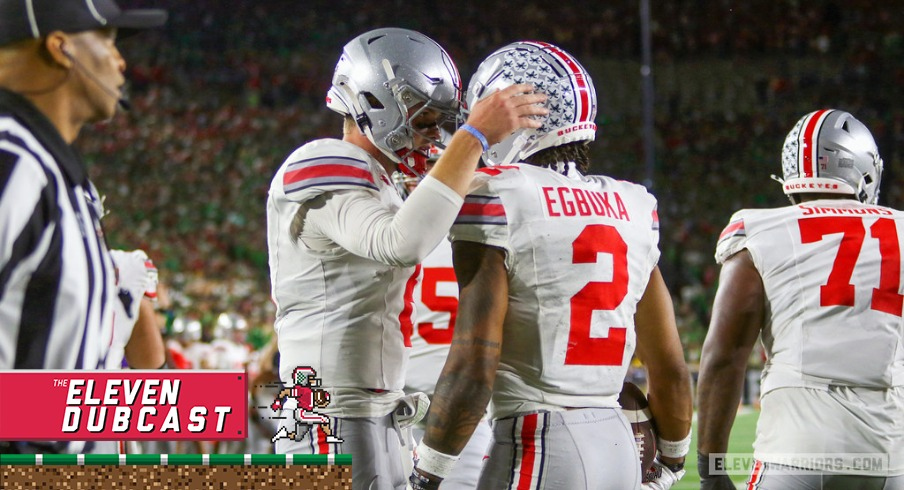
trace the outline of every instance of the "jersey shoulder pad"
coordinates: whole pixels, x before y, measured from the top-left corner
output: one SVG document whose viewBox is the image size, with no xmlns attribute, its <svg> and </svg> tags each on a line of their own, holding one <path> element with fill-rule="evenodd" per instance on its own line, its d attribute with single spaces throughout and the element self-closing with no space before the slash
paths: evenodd
<svg viewBox="0 0 904 490">
<path fill-rule="evenodd" d="M 498 166 L 478 169 L 472 181 L 462 207 L 454 223 L 456 225 L 506 225 L 507 221 L 503 204 L 499 192 L 500 186 L 513 175 L 512 172 L 517 172 L 517 167 L 511 166 Z"/>
<path fill-rule="evenodd" d="M 655 203 L 656 199 L 654 195 L 644 186 L 630 181 L 617 179 L 608 176 L 600 175 L 588 175 L 581 178 L 586 181 L 597 182 L 604 190 L 611 191 L 616 191 L 629 193 L 641 199 L 647 200 Z"/>
<path fill-rule="evenodd" d="M 722 264 L 731 257 L 747 247 L 747 229 L 745 219 L 749 221 L 750 217 L 748 210 L 742 210 L 737 212 L 730 218 L 729 222 L 720 234 L 716 246 L 715 259 L 718 264 Z"/>
<path fill-rule="evenodd" d="M 488 186 L 482 186 L 467 195 L 456 219 L 453 225 L 507 225 L 508 223 L 503 203 L 501 197 Z"/>
<path fill-rule="evenodd" d="M 508 177 L 518 175 L 513 172 L 518 172 L 521 168 L 522 164 L 518 164 L 514 165 L 500 165 L 489 167 L 485 167 L 477 169 L 476 174 L 494 177 L 502 175 Z"/>
<path fill-rule="evenodd" d="M 365 151 L 352 144 L 337 139 L 323 139 L 306 144 L 291 154 L 284 164 L 280 185 L 288 199 L 302 203 L 325 192 L 341 190 L 368 190 L 379 193 L 379 188 L 376 183 L 374 161 Z"/>
<path fill-rule="evenodd" d="M 624 180 L 621 180 L 602 175 L 588 175 L 581 178 L 586 182 L 597 183 L 604 192 L 613 192 L 640 205 L 642 209 L 649 209 L 649 218 L 651 225 L 651 229 L 658 232 L 660 228 L 658 209 L 658 202 L 656 198 L 645 186 Z"/>
</svg>

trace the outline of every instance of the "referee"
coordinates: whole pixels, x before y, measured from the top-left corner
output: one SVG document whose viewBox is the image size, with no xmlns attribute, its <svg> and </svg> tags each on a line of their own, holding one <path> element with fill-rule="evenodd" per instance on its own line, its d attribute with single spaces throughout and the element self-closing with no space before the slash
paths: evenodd
<svg viewBox="0 0 904 490">
<path fill-rule="evenodd" d="M 117 34 L 163 25 L 167 14 L 162 10 L 120 10 L 113 0 L 0 0 L 0 224 L 0 369 L 97 369 L 103 366 L 111 336 L 114 307 L 120 309 L 113 264 L 105 241 L 100 220 L 104 213 L 101 200 L 72 144 L 85 124 L 111 119 L 120 102 L 125 62 L 115 44 Z M 0 452 L 76 452 L 86 449 L 82 444 L 0 443 Z"/>
</svg>

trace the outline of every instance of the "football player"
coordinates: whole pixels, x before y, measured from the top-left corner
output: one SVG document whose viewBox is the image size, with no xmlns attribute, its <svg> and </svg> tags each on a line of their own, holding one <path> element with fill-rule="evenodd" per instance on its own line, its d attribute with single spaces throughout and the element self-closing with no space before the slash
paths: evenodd
<svg viewBox="0 0 904 490">
<path fill-rule="evenodd" d="M 522 127 L 538 127 L 541 123 L 528 117 L 548 112 L 536 104 L 546 99 L 524 84 L 497 92 L 471 109 L 467 124 L 455 132 L 443 156 L 404 203 L 389 177 L 398 166 L 411 160 L 417 150 L 424 150 L 439 137 L 439 128 L 458 116 L 461 103 L 461 83 L 456 67 L 444 49 L 420 32 L 386 27 L 365 33 L 348 42 L 337 64 L 326 105 L 344 116 L 343 139 L 319 139 L 300 147 L 287 158 L 272 180 L 267 205 L 268 245 L 272 295 L 277 308 L 275 326 L 279 344 L 281 379 L 289 381 L 295 365 L 314 367 L 332 396 L 329 407 L 323 410 L 341 444 L 325 444 L 321 431 L 310 431 L 301 442 L 283 438 L 276 442 L 276 452 L 349 453 L 354 457 L 353 488 L 405 488 L 407 472 L 403 468 L 401 423 L 392 417 L 395 411 L 423 413 L 426 407 L 406 404 L 403 390 L 412 310 L 411 296 L 420 261 L 439 243 L 455 219 L 483 149 Z"/>
<path fill-rule="evenodd" d="M 782 153 L 783 178 L 777 178 L 793 205 L 774 209 L 743 209 L 734 214 L 718 240 L 715 257 L 722 268 L 709 331 L 702 350 L 698 394 L 699 469 L 704 489 L 735 489 L 727 475 L 713 471 L 724 466 L 717 459 L 724 457 L 741 392 L 747 359 L 757 338 L 761 338 L 767 358 L 761 381 L 761 408 L 754 447 L 755 462 L 750 479 L 750 489 L 904 489 L 904 341 L 901 284 L 901 245 L 904 241 L 904 213 L 877 204 L 883 163 L 868 127 L 845 111 L 826 109 L 807 114 L 798 121 L 787 136 Z"/>
<path fill-rule="evenodd" d="M 499 49 L 482 62 L 469 84 L 468 99 L 472 104 L 493 91 L 520 82 L 530 83 L 547 96 L 548 117 L 539 118 L 541 128 L 520 130 L 490 148 L 484 157 L 491 166 L 480 170 L 451 231 L 455 272 L 459 284 L 460 302 L 450 352 L 439 379 L 428 416 L 426 434 L 417 449 L 417 466 L 409 479 L 414 489 L 434 488 L 453 471 L 460 452 L 482 417 L 491 398 L 494 440 L 477 488 L 585 488 L 640 489 L 641 471 L 632 430 L 617 401 L 635 347 L 649 370 L 649 400 L 661 437 L 655 488 L 668 488 L 683 475 L 683 461 L 688 448 L 692 410 L 689 378 L 677 332 L 670 296 L 657 267 L 659 257 L 656 200 L 643 187 L 604 176 L 587 176 L 589 142 L 595 138 L 596 94 L 589 74 L 572 56 L 552 44 L 519 41 Z"/>
<path fill-rule="evenodd" d="M 422 262 L 421 277 L 414 289 L 414 297 L 417 321 L 411 334 L 411 347 L 405 387 L 406 393 L 422 392 L 432 397 L 438 377 L 448 354 L 456 319 L 458 304 L 458 289 L 453 267 L 451 242 L 446 237 Z M 493 433 L 487 420 L 483 420 L 476 428 L 474 433 L 461 453 L 455 472 L 443 481 L 443 488 L 449 490 L 475 489 Z M 442 148 L 434 144 L 427 155 L 427 168 L 429 169 L 442 152 Z M 406 193 L 416 185 L 416 179 L 397 174 L 399 182 L 403 186 Z M 424 426 L 422 421 L 412 428 L 415 441 L 423 440 Z"/>
<path fill-rule="evenodd" d="M 294 385 L 285 388 L 280 391 L 271 407 L 275 412 L 282 409 L 283 399 L 290 397 L 296 402 L 296 407 L 292 410 L 295 423 L 294 429 L 290 432 L 285 425 L 281 425 L 271 441 L 275 442 L 282 438 L 300 441 L 305 434 L 311 430 L 314 425 L 319 425 L 325 436 L 325 441 L 328 445 L 344 442 L 332 434 L 329 419 L 316 411 L 329 405 L 329 392 L 317 388 L 321 382 L 312 368 L 299 366 L 294 369 L 293 374 Z"/>
</svg>

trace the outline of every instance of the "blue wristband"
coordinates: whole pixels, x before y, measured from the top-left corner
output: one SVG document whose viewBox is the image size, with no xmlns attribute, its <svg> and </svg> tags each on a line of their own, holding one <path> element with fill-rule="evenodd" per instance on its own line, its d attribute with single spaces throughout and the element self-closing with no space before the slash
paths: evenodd
<svg viewBox="0 0 904 490">
<path fill-rule="evenodd" d="M 484 134 L 477 129 L 470 125 L 466 124 L 459 127 L 468 132 L 478 139 L 482 146 L 484 152 L 487 152 L 489 149 L 489 145 L 487 140 Z"/>
</svg>

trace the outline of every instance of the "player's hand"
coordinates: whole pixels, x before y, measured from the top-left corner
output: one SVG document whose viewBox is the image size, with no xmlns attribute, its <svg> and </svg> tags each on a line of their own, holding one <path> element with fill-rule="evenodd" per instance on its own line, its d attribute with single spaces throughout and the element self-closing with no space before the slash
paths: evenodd
<svg viewBox="0 0 904 490">
<path fill-rule="evenodd" d="M 647 490 L 668 490 L 684 476 L 686 470 L 682 469 L 674 472 L 660 462 L 659 456 L 654 459 L 652 467 L 655 477 L 652 481 L 642 484 L 642 489 Z"/>
<path fill-rule="evenodd" d="M 542 105 L 548 97 L 544 94 L 533 93 L 534 87 L 529 84 L 517 84 L 492 93 L 475 103 L 466 123 L 483 133 L 490 145 L 497 143 L 504 139 L 517 129 L 526 128 L 539 128 L 542 124 L 543 116 L 548 115 L 548 109 Z"/>
<path fill-rule="evenodd" d="M 149 258 L 143 250 L 126 251 L 120 250 L 111 250 L 111 255 L 116 268 L 117 280 L 117 285 L 119 289 L 119 297 L 129 319 L 137 319 L 141 299 L 150 288 L 156 290 L 156 274 L 151 274 L 148 268 Z"/>
<path fill-rule="evenodd" d="M 710 475 L 710 456 L 702 453 L 698 451 L 698 473 L 700 476 L 700 490 L 736 490 L 736 486 L 728 476 L 724 474 Z"/>
</svg>

